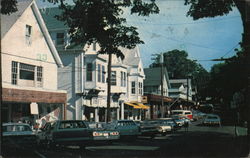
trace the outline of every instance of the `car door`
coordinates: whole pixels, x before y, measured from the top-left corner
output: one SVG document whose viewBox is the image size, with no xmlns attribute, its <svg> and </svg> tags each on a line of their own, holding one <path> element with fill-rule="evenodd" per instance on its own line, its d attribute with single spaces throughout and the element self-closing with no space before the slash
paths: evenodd
<svg viewBox="0 0 250 158">
<path fill-rule="evenodd" d="M 67 141 L 80 140 L 86 140 L 91 139 L 92 135 L 91 131 L 93 130 L 89 129 L 87 125 L 82 121 L 69 122 L 71 121 L 67 122 L 60 122 L 60 123 L 57 128 L 56 132 L 54 133 L 54 137 L 58 139 L 63 139 Z"/>
</svg>

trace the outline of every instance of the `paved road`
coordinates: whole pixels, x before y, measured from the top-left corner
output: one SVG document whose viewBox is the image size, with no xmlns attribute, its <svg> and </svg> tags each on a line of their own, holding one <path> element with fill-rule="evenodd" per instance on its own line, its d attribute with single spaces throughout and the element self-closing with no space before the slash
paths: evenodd
<svg viewBox="0 0 250 158">
<path fill-rule="evenodd" d="M 235 132 L 234 127 L 225 126 L 219 127 L 206 127 L 197 125 L 197 123 L 193 123 L 190 127 L 188 132 L 185 132 L 183 129 L 179 131 L 169 135 L 156 137 L 152 139 L 148 137 L 139 137 L 137 140 L 116 142 L 110 145 L 96 146 L 91 146 L 87 147 L 85 152 L 81 150 L 75 146 L 60 148 L 54 150 L 50 150 L 40 149 L 34 153 L 31 157 L 50 158 L 54 158 L 58 157 L 63 158 L 82 158 L 80 157 L 89 158 L 95 157 L 112 158 L 132 158 L 141 157 L 145 158 L 158 157 L 222 157 L 231 157 L 235 158 L 240 157 L 245 157 L 248 155 L 246 150 L 246 138 L 243 136 L 234 136 Z M 24 157 L 28 155 L 21 156 L 19 157 Z"/>
</svg>

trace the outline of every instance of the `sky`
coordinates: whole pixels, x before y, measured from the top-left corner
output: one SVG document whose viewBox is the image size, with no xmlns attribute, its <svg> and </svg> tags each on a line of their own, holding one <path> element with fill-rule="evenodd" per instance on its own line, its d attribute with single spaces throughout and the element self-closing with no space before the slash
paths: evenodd
<svg viewBox="0 0 250 158">
<path fill-rule="evenodd" d="M 132 25 L 138 28 L 139 35 L 145 44 L 139 45 L 142 61 L 145 68 L 149 66 L 152 62 L 153 54 L 158 54 L 164 52 L 170 51 L 175 49 L 184 50 L 188 53 L 188 58 L 192 60 L 197 60 L 203 67 L 209 71 L 212 65 L 219 62 L 207 61 L 208 60 L 215 59 L 223 57 L 226 58 L 234 55 L 235 53 L 234 49 L 239 47 L 239 43 L 242 38 L 243 28 L 240 14 L 235 7 L 229 14 L 212 18 L 205 18 L 194 21 L 191 17 L 186 16 L 189 6 L 184 6 L 184 0 L 156 0 L 158 6 L 160 10 L 160 14 L 151 15 L 148 17 L 140 17 L 136 15 L 131 15 L 127 9 L 125 13 L 128 25 Z M 37 0 L 38 6 L 41 7 L 51 7 L 54 5 L 43 2 L 43 0 Z"/>
</svg>

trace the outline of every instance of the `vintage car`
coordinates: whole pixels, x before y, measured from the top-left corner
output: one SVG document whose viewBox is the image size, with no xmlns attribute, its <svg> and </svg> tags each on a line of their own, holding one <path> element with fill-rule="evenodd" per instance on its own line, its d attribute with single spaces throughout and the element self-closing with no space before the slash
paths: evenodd
<svg viewBox="0 0 250 158">
<path fill-rule="evenodd" d="M 121 138 L 125 138 L 129 137 L 136 138 L 139 134 L 140 136 L 140 132 L 139 127 L 133 120 L 116 120 L 114 121 L 110 123 L 109 122 L 108 128 L 112 130 L 116 130 L 119 131 Z"/>
<path fill-rule="evenodd" d="M 216 125 L 221 126 L 221 120 L 219 116 L 215 114 L 207 114 L 202 122 L 203 125 Z"/>
<path fill-rule="evenodd" d="M 120 135 L 118 131 L 116 130 L 98 130 L 89 128 L 88 123 L 84 121 L 80 120 L 67 120 L 59 121 L 58 119 L 58 121 L 46 123 L 43 129 L 41 129 L 41 132 L 38 132 L 38 144 L 47 146 L 48 147 L 54 147 L 58 145 L 76 145 L 81 147 L 82 148 L 90 144 L 98 144 L 99 141 L 108 141 L 115 140 L 119 139 Z"/>
<path fill-rule="evenodd" d="M 36 136 L 34 132 L 32 130 L 29 124 L 23 123 L 4 123 L 2 124 L 3 134 L 2 132 L 3 138 L 3 142 L 2 144 L 3 150 L 22 149 L 28 149 L 26 150 L 34 149 L 36 146 Z"/>
<path fill-rule="evenodd" d="M 146 120 L 145 120 L 141 122 L 140 125 L 140 131 L 142 136 L 151 136 L 149 137 L 154 138 L 156 135 L 161 133 L 161 129 L 158 125 L 152 124 L 152 121 Z"/>
</svg>

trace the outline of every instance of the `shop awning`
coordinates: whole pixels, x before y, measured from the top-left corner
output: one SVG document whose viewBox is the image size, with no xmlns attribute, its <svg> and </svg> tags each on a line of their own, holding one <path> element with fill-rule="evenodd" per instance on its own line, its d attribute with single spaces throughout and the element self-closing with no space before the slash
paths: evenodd
<svg viewBox="0 0 250 158">
<path fill-rule="evenodd" d="M 125 104 L 132 106 L 136 109 L 149 109 L 149 106 L 147 106 L 141 103 L 137 102 L 127 102 L 129 103 L 125 103 Z"/>
<path fill-rule="evenodd" d="M 132 103 L 128 102 L 127 102 L 124 104 L 131 106 L 136 109 L 141 109 L 141 107 Z"/>
<path fill-rule="evenodd" d="M 150 107 L 141 103 L 137 103 L 137 106 L 138 104 L 141 108 L 142 106 L 142 109 L 149 109 Z"/>
</svg>

